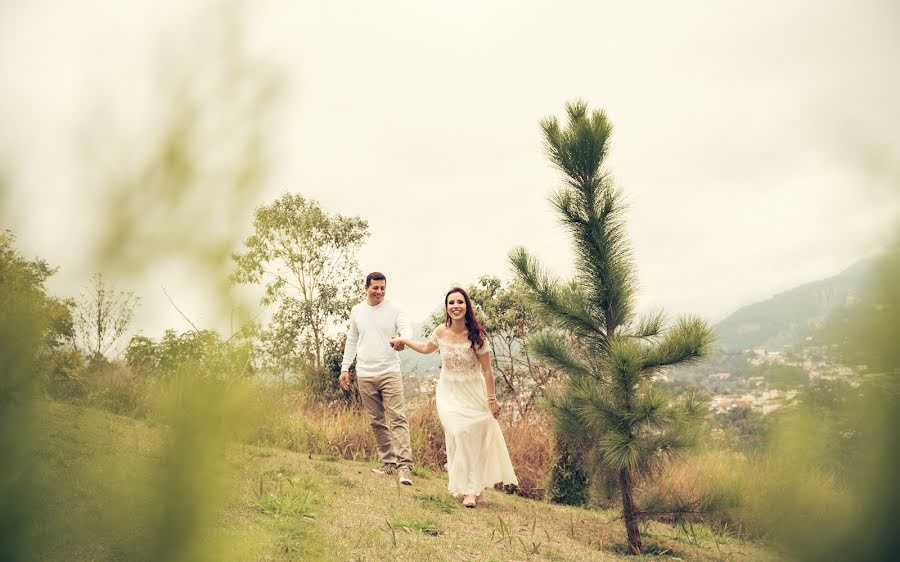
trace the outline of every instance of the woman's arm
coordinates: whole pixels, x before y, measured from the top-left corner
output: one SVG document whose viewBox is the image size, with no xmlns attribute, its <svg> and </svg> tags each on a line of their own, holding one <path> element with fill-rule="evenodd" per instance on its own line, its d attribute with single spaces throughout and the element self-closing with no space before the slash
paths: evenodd
<svg viewBox="0 0 900 562">
<path fill-rule="evenodd" d="M 496 393 L 490 358 L 490 352 L 485 352 L 478 355 L 485 380 L 485 384 L 489 406 L 494 417 L 498 417 L 500 410 L 500 406 L 496 398 Z"/>
<path fill-rule="evenodd" d="M 390 341 L 392 347 L 398 344 L 404 345 L 419 353 L 426 354 L 430 354 L 437 350 L 437 346 L 433 343 L 429 341 L 423 342 L 417 342 L 410 339 L 399 337 L 393 337 Z"/>
</svg>

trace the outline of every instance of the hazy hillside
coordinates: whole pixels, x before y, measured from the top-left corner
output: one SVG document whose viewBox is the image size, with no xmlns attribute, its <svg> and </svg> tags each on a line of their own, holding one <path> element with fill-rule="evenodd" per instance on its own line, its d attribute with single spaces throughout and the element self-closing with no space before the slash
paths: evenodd
<svg viewBox="0 0 900 562">
<path fill-rule="evenodd" d="M 713 327 L 719 338 L 719 343 L 725 350 L 739 350 L 757 347 L 775 348 L 801 340 L 821 326 L 826 317 L 843 307 L 850 307 L 859 302 L 869 273 L 885 254 L 861 260 L 839 274 L 829 278 L 808 283 L 776 295 L 764 301 L 752 304 L 741 308 Z"/>
</svg>

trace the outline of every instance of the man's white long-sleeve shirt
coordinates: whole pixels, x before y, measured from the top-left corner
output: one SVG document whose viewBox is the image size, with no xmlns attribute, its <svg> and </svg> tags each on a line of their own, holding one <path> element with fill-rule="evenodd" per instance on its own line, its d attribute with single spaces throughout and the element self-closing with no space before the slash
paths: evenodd
<svg viewBox="0 0 900 562">
<path fill-rule="evenodd" d="M 400 362 L 399 353 L 393 350 L 389 344 L 390 338 L 398 334 L 404 338 L 412 338 L 412 332 L 408 317 L 403 309 L 387 300 L 373 307 L 364 301 L 354 306 L 350 314 L 350 323 L 345 345 L 341 370 L 347 371 L 355 356 L 357 377 L 368 377 L 400 371 Z"/>
</svg>

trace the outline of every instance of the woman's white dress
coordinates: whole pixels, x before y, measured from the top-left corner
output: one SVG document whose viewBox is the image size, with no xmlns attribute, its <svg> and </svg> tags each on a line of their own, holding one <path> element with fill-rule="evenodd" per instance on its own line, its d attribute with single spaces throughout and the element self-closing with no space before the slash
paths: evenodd
<svg viewBox="0 0 900 562">
<path fill-rule="evenodd" d="M 490 352 L 490 343 L 486 340 L 476 354 L 469 343 L 453 343 L 438 337 L 436 330 L 429 340 L 437 346 L 441 354 L 441 371 L 436 390 L 436 403 L 438 415 L 444 428 L 447 453 L 448 490 L 454 495 L 479 494 L 484 489 L 497 483 L 518 484 L 499 424 L 490 411 L 486 394 L 484 377 L 478 356 Z"/>
</svg>

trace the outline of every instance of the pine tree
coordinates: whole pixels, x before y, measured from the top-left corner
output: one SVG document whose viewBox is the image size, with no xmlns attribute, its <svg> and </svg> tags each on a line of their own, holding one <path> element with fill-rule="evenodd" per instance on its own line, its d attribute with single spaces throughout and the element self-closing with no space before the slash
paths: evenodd
<svg viewBox="0 0 900 562">
<path fill-rule="evenodd" d="M 509 259 L 535 302 L 554 323 L 556 329 L 543 331 L 530 338 L 529 347 L 546 362 L 567 375 L 565 392 L 553 403 L 558 438 L 578 447 L 588 471 L 614 473 L 620 486 L 624 519 L 630 548 L 635 553 L 642 551 L 638 524 L 641 514 L 634 497 L 637 480 L 650 475 L 662 460 L 693 444 L 705 406 L 692 396 L 678 403 L 652 381 L 661 368 L 692 362 L 706 355 L 715 337 L 699 318 L 685 317 L 666 330 L 663 313 L 636 319 L 634 298 L 636 285 L 630 248 L 626 239 L 622 195 L 604 168 L 612 127 L 603 111 L 589 111 L 586 103 L 578 101 L 567 104 L 568 124 L 563 129 L 554 116 L 541 122 L 550 161 L 564 174 L 564 185 L 550 199 L 572 236 L 575 252 L 575 275 L 567 282 L 550 277 L 524 247 L 513 250 Z"/>
</svg>

